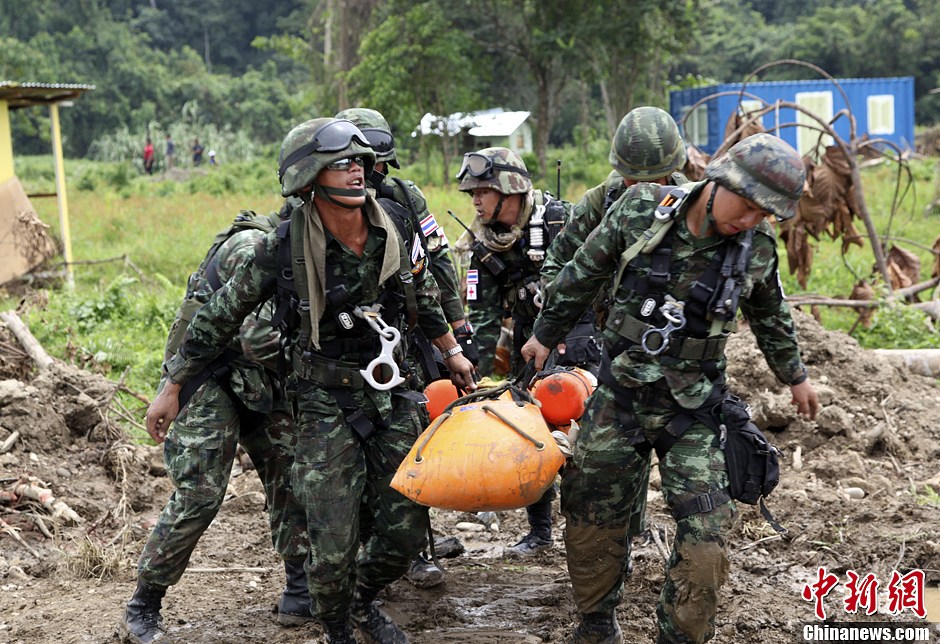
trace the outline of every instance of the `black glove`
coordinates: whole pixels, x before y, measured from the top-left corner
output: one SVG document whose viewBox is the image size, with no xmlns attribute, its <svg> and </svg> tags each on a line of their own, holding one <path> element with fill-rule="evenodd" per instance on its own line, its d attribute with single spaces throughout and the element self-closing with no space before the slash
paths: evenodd
<svg viewBox="0 0 940 644">
<path fill-rule="evenodd" d="M 463 350 L 463 354 L 471 363 L 475 367 L 479 364 L 480 356 L 476 343 L 472 339 L 473 334 L 472 327 L 468 323 L 454 330 L 454 335 L 456 340 Z"/>
</svg>

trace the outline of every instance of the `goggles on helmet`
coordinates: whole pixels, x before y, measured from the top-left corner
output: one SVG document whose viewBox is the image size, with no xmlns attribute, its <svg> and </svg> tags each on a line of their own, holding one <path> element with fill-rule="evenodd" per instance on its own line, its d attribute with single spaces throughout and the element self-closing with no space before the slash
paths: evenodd
<svg viewBox="0 0 940 644">
<path fill-rule="evenodd" d="M 297 149 L 282 162 L 279 169 L 279 177 L 283 177 L 284 172 L 291 166 L 310 155 L 316 153 L 338 152 L 347 148 L 355 141 L 366 147 L 371 147 L 365 135 L 351 122 L 347 120 L 335 120 L 326 124 L 315 132 L 313 140 Z"/>
<path fill-rule="evenodd" d="M 473 177 L 484 180 L 491 178 L 494 170 L 514 172 L 529 178 L 529 173 L 519 168 L 505 164 L 495 163 L 487 156 L 477 153 L 470 152 L 464 155 L 463 161 L 461 167 L 456 176 L 456 179 L 460 180 L 468 173 Z"/>
<path fill-rule="evenodd" d="M 362 128 L 361 132 L 368 140 L 370 146 L 377 155 L 386 155 L 395 152 L 395 145 L 394 136 L 386 130 L 375 128 Z"/>
</svg>

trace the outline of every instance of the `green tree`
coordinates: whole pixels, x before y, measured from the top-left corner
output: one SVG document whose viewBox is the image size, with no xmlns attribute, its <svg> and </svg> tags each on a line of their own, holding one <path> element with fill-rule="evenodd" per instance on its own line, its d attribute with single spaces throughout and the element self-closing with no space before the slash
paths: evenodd
<svg viewBox="0 0 940 644">
<path fill-rule="evenodd" d="M 455 29 L 440 5 L 434 2 L 420 2 L 407 9 L 392 1 L 384 20 L 364 38 L 359 52 L 360 62 L 351 71 L 348 78 L 353 94 L 360 104 L 382 112 L 399 135 L 412 129 L 426 113 L 445 116 L 453 112 L 472 110 L 479 102 L 476 86 L 478 81 L 470 55 L 473 43 L 468 35 Z M 450 177 L 449 162 L 455 152 L 456 141 L 446 134 L 440 137 L 440 147 L 443 159 L 443 179 L 446 184 Z"/>
</svg>

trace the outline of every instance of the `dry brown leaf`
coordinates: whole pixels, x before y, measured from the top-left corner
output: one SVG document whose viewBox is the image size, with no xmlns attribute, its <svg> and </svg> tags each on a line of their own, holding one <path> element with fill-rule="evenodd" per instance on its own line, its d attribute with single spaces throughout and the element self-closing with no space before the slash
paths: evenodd
<svg viewBox="0 0 940 644">
<path fill-rule="evenodd" d="M 809 234 L 818 239 L 818 233 L 825 228 L 828 217 L 828 211 L 825 205 L 812 196 L 804 193 L 798 204 L 797 211 L 798 225 L 804 226 Z"/>
<path fill-rule="evenodd" d="M 840 147 L 835 145 L 827 147 L 822 159 L 823 164 L 827 165 L 835 172 L 840 175 L 847 177 L 849 182 L 851 181 L 851 166 L 846 156 Z"/>
<path fill-rule="evenodd" d="M 736 110 L 731 116 L 726 123 L 723 139 L 723 147 L 729 147 L 751 135 L 767 131 L 762 125 L 761 118 L 751 122 L 733 139 L 729 138 L 749 117 L 739 115 Z"/>
<path fill-rule="evenodd" d="M 892 284 L 892 288 L 896 290 L 908 287 L 914 284 L 919 280 L 920 270 L 920 260 L 918 256 L 911 252 L 897 246 L 892 246 L 887 255 L 888 273 Z M 914 299 L 920 301 L 915 294 Z"/>
<path fill-rule="evenodd" d="M 875 292 L 872 286 L 867 282 L 863 280 L 856 283 L 848 299 L 857 300 L 870 300 L 874 299 Z M 859 317 L 859 322 L 863 327 L 867 329 L 871 328 L 874 309 L 866 307 L 854 307 Z"/>
<path fill-rule="evenodd" d="M 806 288 L 808 277 L 811 271 L 813 259 L 813 252 L 812 245 L 808 243 L 806 229 L 798 224 L 787 222 L 780 236 L 785 240 L 787 253 L 789 272 L 796 275 L 799 283 L 802 287 Z"/>
<path fill-rule="evenodd" d="M 682 172 L 691 181 L 697 181 L 703 179 L 705 169 L 710 159 L 709 156 L 693 146 L 687 146 L 687 160 Z"/>
<path fill-rule="evenodd" d="M 935 241 L 933 245 L 934 255 L 934 262 L 931 277 L 940 277 L 940 236 Z"/>
</svg>

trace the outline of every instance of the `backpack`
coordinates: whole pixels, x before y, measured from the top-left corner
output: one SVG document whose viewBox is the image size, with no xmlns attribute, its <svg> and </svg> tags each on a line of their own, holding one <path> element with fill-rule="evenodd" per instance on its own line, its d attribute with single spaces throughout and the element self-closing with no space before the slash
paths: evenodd
<svg viewBox="0 0 940 644">
<path fill-rule="evenodd" d="M 165 349 L 165 359 L 172 357 L 179 349 L 189 325 L 195 314 L 205 302 L 198 295 L 199 286 L 204 280 L 208 280 L 214 292 L 220 285 L 217 256 L 219 248 L 235 234 L 244 230 L 255 229 L 266 233 L 275 230 L 280 220 L 280 214 L 260 215 L 248 210 L 243 210 L 236 217 L 230 226 L 218 232 L 200 265 L 188 278 L 186 294 L 177 312 L 169 334 Z"/>
</svg>

